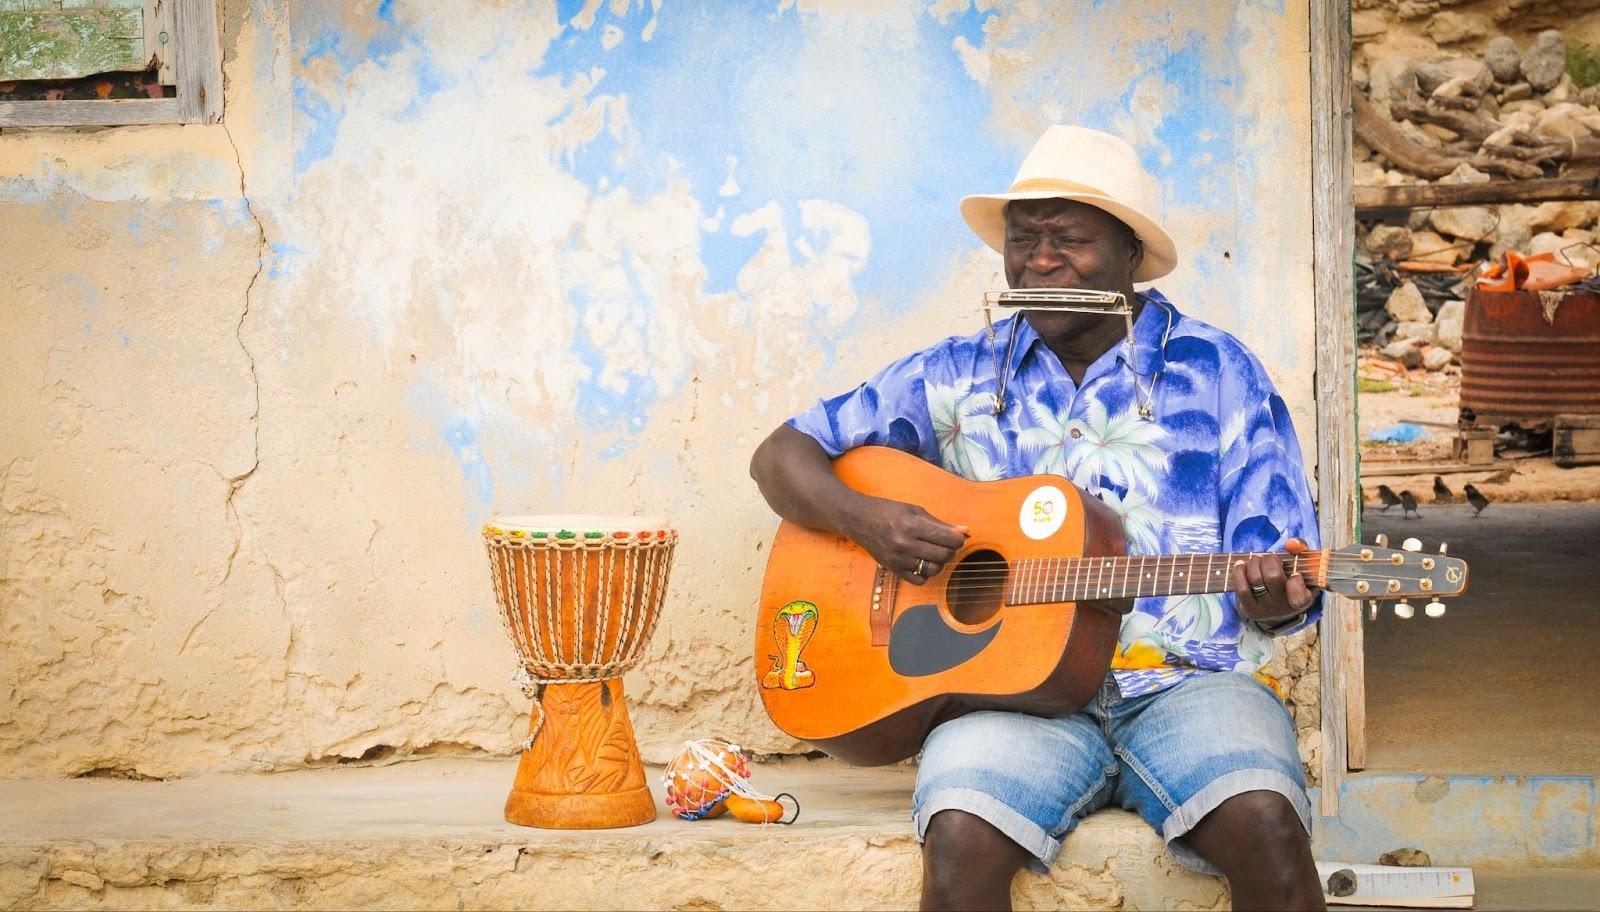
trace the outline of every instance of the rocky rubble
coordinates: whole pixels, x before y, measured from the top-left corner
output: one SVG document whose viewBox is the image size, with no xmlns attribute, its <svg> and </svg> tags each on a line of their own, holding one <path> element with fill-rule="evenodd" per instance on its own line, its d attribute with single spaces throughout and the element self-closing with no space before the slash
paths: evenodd
<svg viewBox="0 0 1600 912">
<path fill-rule="evenodd" d="M 1521 42 L 1507 35 L 1489 37 L 1480 21 L 1439 24 L 1439 20 L 1476 14 L 1440 11 L 1427 20 L 1427 38 L 1361 46 L 1353 71 L 1356 121 L 1355 178 L 1356 187 L 1471 183 L 1547 177 L 1594 177 L 1600 174 L 1600 85 L 1580 85 L 1573 77 L 1592 78 L 1581 62 L 1600 55 L 1600 48 L 1579 47 L 1569 63 L 1569 45 L 1561 30 L 1547 29 Z M 1358 280 L 1363 337 L 1406 368 L 1445 369 L 1460 351 L 1463 303 L 1473 265 L 1498 260 L 1509 250 L 1526 256 L 1549 252 L 1559 260 L 1600 272 L 1600 200 L 1415 209 L 1382 222 L 1357 222 Z M 1358 5 L 1354 25 L 1358 43 L 1377 14 Z M 1479 50 L 1443 49 L 1432 41 L 1478 43 Z"/>
</svg>

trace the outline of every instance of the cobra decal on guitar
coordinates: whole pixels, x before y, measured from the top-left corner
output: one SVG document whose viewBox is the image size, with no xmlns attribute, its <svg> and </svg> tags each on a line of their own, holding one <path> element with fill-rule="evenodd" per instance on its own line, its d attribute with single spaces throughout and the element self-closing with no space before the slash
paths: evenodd
<svg viewBox="0 0 1600 912">
<path fill-rule="evenodd" d="M 777 613 L 772 629 L 773 639 L 780 654 L 768 656 L 775 664 L 763 677 L 761 685 L 764 689 L 776 689 L 795 690 L 812 686 L 815 682 L 815 673 L 800 660 L 800 654 L 814 633 L 820 617 L 819 609 L 814 603 L 803 600 L 794 600 L 784 605 Z"/>
</svg>

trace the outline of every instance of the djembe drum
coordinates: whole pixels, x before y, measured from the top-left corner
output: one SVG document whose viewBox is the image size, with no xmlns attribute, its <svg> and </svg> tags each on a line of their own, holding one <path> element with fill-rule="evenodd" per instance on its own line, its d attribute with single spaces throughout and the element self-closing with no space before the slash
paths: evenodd
<svg viewBox="0 0 1600 912">
<path fill-rule="evenodd" d="M 660 520 L 620 516 L 520 516 L 495 519 L 483 528 L 497 602 L 521 664 L 514 678 L 533 702 L 532 720 L 504 817 L 514 824 L 551 828 L 599 828 L 637 825 L 654 819 L 656 813 L 623 698 L 621 675 L 641 660 L 664 600 L 677 533 Z"/>
</svg>

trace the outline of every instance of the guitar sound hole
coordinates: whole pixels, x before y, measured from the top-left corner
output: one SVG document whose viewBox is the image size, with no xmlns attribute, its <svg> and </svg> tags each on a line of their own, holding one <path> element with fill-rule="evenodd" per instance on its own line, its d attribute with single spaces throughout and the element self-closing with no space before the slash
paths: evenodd
<svg viewBox="0 0 1600 912">
<path fill-rule="evenodd" d="M 972 552 L 964 557 L 952 572 L 947 591 L 947 603 L 951 616 L 959 623 L 969 625 L 981 625 L 993 617 L 1000 607 L 1006 577 L 1007 565 L 1002 555 L 995 551 L 986 549 Z"/>
</svg>

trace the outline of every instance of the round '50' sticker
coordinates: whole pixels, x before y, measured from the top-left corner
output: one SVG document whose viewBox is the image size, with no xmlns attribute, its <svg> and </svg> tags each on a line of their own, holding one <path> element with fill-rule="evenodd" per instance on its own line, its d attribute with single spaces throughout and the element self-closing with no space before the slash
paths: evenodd
<svg viewBox="0 0 1600 912">
<path fill-rule="evenodd" d="M 1052 485 L 1044 485 L 1033 490 L 1023 501 L 1019 514 L 1019 526 L 1022 532 L 1031 539 L 1041 540 L 1049 537 L 1059 530 L 1066 518 L 1068 503 L 1064 491 Z"/>
</svg>

